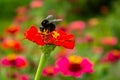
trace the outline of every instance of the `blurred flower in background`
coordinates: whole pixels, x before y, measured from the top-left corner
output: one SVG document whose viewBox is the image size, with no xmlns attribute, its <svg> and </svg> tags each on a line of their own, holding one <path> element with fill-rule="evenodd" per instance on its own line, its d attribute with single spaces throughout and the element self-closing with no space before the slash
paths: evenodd
<svg viewBox="0 0 120 80">
<path fill-rule="evenodd" d="M 58 70 L 53 66 L 46 66 L 43 70 L 43 75 L 49 77 L 54 77 L 56 74 L 57 76 Z"/>
<path fill-rule="evenodd" d="M 38 8 L 42 6 L 43 5 L 43 1 L 41 0 L 34 0 L 30 3 L 30 7 L 33 8 Z"/>
<path fill-rule="evenodd" d="M 117 42 L 118 42 L 116 37 L 103 37 L 101 41 L 102 44 L 104 45 L 113 46 L 117 44 Z"/>
<path fill-rule="evenodd" d="M 82 74 L 87 73 L 92 73 L 93 71 L 93 65 L 88 59 L 84 58 L 81 57 L 76 55 L 72 55 L 72 56 L 62 58 L 56 62 L 56 65 L 60 71 L 64 76 L 73 76 L 77 78 L 79 78 Z"/>
<path fill-rule="evenodd" d="M 26 67 L 28 63 L 26 59 L 25 58 L 21 56 L 16 56 L 15 54 L 11 54 L 6 57 L 2 58 L 1 62 L 4 66 L 8 67 L 21 68 L 25 68 Z"/>
</svg>

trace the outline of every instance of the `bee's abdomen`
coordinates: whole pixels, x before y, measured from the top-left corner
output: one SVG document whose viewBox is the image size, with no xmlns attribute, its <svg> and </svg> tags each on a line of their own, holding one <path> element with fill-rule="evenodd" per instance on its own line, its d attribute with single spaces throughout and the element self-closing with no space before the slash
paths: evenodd
<svg viewBox="0 0 120 80">
<path fill-rule="evenodd" d="M 51 32 L 55 30 L 55 25 L 52 23 L 50 23 L 49 26 L 49 31 Z"/>
</svg>

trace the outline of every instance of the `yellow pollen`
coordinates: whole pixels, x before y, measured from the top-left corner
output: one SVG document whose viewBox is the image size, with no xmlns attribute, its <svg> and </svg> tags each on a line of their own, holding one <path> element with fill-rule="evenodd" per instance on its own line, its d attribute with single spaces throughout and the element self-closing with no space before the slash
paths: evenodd
<svg viewBox="0 0 120 80">
<path fill-rule="evenodd" d="M 47 35 L 48 35 L 48 29 L 46 30 L 44 29 L 42 33 L 41 31 L 42 34 Z"/>
<path fill-rule="evenodd" d="M 75 55 L 71 55 L 73 56 L 69 56 L 68 58 L 71 63 L 80 64 L 82 61 L 82 57 Z"/>
<path fill-rule="evenodd" d="M 52 32 L 53 34 L 51 35 L 55 38 L 57 38 L 60 34 L 58 32 L 54 31 Z"/>
<path fill-rule="evenodd" d="M 15 54 L 11 54 L 7 56 L 8 61 L 9 60 L 13 60 L 16 59 L 16 55 Z"/>
</svg>

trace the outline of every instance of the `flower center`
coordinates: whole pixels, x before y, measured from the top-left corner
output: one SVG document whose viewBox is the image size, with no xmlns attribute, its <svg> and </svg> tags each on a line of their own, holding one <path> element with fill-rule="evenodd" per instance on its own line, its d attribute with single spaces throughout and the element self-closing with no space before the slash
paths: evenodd
<svg viewBox="0 0 120 80">
<path fill-rule="evenodd" d="M 58 32 L 54 31 L 53 30 L 52 35 L 55 39 L 56 38 L 60 35 Z"/>
<path fill-rule="evenodd" d="M 7 59 L 12 61 L 13 60 L 17 59 L 16 58 L 16 55 L 15 54 L 11 54 L 7 56 Z"/>
<path fill-rule="evenodd" d="M 80 64 L 82 62 L 82 58 L 81 57 L 76 55 L 71 55 L 73 56 L 69 56 L 68 58 L 70 62 L 76 64 Z"/>
<path fill-rule="evenodd" d="M 52 68 L 47 68 L 48 76 L 53 76 L 54 71 L 53 70 Z"/>
<path fill-rule="evenodd" d="M 70 64 L 69 69 L 69 70 L 73 72 L 77 72 L 81 70 L 82 68 L 81 69 L 80 64 Z"/>
<path fill-rule="evenodd" d="M 46 35 L 48 35 L 49 30 L 48 29 L 44 29 L 41 33 L 41 34 Z"/>
<path fill-rule="evenodd" d="M 11 47 L 14 45 L 14 41 L 13 40 L 9 40 L 8 42 L 7 40 L 7 44 Z"/>
<path fill-rule="evenodd" d="M 10 60 L 11 65 L 14 66 L 16 65 L 16 60 Z"/>
<path fill-rule="evenodd" d="M 114 56 L 118 56 L 119 55 L 119 51 L 115 50 L 114 49 L 113 54 Z"/>
</svg>

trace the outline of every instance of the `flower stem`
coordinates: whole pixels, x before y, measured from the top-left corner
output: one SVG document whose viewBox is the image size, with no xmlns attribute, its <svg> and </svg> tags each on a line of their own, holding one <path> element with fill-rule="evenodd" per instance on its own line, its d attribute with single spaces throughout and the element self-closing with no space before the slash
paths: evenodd
<svg viewBox="0 0 120 80">
<path fill-rule="evenodd" d="M 35 77 L 35 79 L 33 80 L 40 80 L 42 71 L 45 64 L 47 60 L 48 55 L 47 55 L 43 53 L 42 52 L 41 56 L 38 67 Z"/>
</svg>

